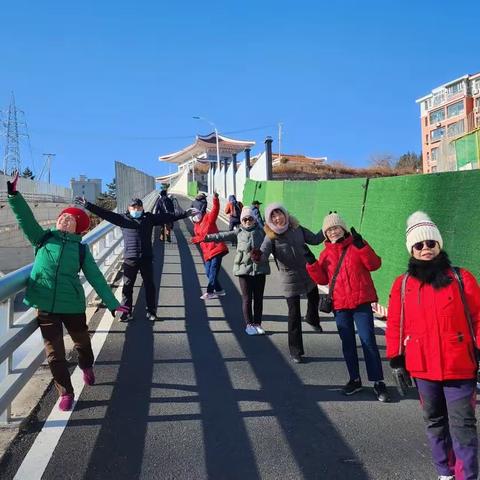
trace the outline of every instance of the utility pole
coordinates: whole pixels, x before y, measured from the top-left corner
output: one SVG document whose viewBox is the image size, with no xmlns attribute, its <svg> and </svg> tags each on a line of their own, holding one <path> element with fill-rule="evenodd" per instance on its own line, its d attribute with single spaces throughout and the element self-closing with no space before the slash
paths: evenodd
<svg viewBox="0 0 480 480">
<path fill-rule="evenodd" d="M 283 125 L 280 121 L 278 124 L 278 156 L 279 156 L 278 160 L 280 163 L 281 150 L 282 132 L 282 127 Z"/>
<path fill-rule="evenodd" d="M 51 182 L 51 165 L 52 161 L 56 155 L 57 154 L 51 153 L 44 153 L 43 156 L 45 157 L 45 161 L 44 168 L 46 164 L 48 179 L 48 184 L 52 183 Z"/>
<path fill-rule="evenodd" d="M 17 116 L 17 111 L 15 103 L 15 97 L 12 91 L 10 104 L 8 110 L 5 115 L 6 119 L 2 122 L 4 130 L 3 134 L 6 136 L 3 163 L 3 170 L 6 175 L 10 175 L 15 171 L 21 172 L 21 165 L 19 141 L 19 136 Z"/>
</svg>

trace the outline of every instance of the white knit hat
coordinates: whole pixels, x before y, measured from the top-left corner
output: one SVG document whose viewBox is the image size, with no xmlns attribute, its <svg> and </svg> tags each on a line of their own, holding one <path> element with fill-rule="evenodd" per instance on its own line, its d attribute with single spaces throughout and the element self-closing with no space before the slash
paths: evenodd
<svg viewBox="0 0 480 480">
<path fill-rule="evenodd" d="M 441 250 L 443 247 L 443 240 L 439 230 L 436 225 L 425 212 L 417 211 L 411 214 L 407 220 L 406 235 L 406 246 L 409 253 L 411 253 L 414 244 L 422 241 L 431 240 L 437 241 L 439 243 Z"/>
<path fill-rule="evenodd" d="M 244 208 L 243 206 L 241 213 L 240 220 L 243 221 L 243 219 L 247 217 L 251 217 L 255 219 L 255 217 L 253 214 L 251 207 L 245 206 Z"/>
<path fill-rule="evenodd" d="M 335 226 L 339 226 L 345 230 L 346 233 L 348 230 L 347 226 L 345 222 L 341 216 L 335 212 L 330 212 L 324 219 L 323 221 L 322 230 L 325 236 L 326 229 L 327 230 L 330 228 Z"/>
</svg>

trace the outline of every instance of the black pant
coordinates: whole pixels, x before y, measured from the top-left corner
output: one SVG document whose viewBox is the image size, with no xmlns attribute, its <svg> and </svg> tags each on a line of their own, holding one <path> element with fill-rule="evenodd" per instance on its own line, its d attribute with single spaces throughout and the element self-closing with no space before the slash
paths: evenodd
<svg viewBox="0 0 480 480">
<path fill-rule="evenodd" d="M 142 277 L 146 298 L 147 310 L 155 314 L 156 310 L 155 287 L 153 279 L 153 260 L 150 256 L 145 258 L 135 259 L 125 259 L 123 263 L 123 279 L 124 283 L 122 291 L 122 305 L 129 307 L 132 311 L 132 301 L 133 289 L 136 279 L 139 269 Z"/>
<path fill-rule="evenodd" d="M 288 343 L 291 356 L 303 355 L 304 353 L 302 334 L 300 300 L 300 295 L 288 297 L 286 299 L 288 307 Z M 305 318 L 307 323 L 319 325 L 318 303 L 319 305 L 319 295 L 317 285 L 307 294 L 307 313 Z"/>
<path fill-rule="evenodd" d="M 261 323 L 263 311 L 263 300 L 266 278 L 266 274 L 262 274 L 258 275 L 241 275 L 238 277 L 242 295 L 242 307 L 244 319 L 246 324 L 253 324 L 260 325 Z M 252 300 L 253 302 L 253 317 L 252 314 Z"/>
</svg>

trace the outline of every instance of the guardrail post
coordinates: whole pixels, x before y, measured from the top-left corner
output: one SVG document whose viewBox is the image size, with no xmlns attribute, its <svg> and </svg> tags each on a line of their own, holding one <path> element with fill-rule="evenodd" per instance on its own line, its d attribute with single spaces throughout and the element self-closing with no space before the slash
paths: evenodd
<svg viewBox="0 0 480 480">
<path fill-rule="evenodd" d="M 14 319 L 14 305 L 15 295 L 9 297 L 6 301 L 0 303 L 0 336 L 8 331 L 12 327 Z M 0 366 L 0 384 L 11 373 L 13 365 L 13 351 Z M 10 405 L 2 412 L 0 412 L 0 425 L 7 425 L 10 420 L 11 412 L 11 407 Z"/>
</svg>

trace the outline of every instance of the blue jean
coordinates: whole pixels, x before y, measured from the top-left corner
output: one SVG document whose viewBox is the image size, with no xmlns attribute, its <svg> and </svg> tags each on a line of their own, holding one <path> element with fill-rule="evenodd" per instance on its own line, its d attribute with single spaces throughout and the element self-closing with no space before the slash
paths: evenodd
<svg viewBox="0 0 480 480">
<path fill-rule="evenodd" d="M 434 381 L 419 379 L 415 379 L 419 393 L 427 430 L 427 434 L 433 458 L 438 474 L 447 476 L 455 474 L 455 480 L 476 480 L 478 476 L 478 465 L 477 458 L 478 444 L 475 413 L 476 397 L 476 379 L 466 380 Z"/>
<path fill-rule="evenodd" d="M 355 325 L 360 338 L 366 364 L 368 379 L 375 382 L 383 380 L 383 371 L 379 352 L 375 337 L 373 315 L 371 305 L 366 303 L 358 306 L 354 309 L 335 310 L 334 314 L 338 330 L 342 343 L 342 349 L 344 358 L 346 362 L 350 380 L 359 379 L 360 377 L 355 331 Z"/>
<path fill-rule="evenodd" d="M 222 288 L 218 280 L 218 276 L 220 271 L 222 260 L 222 256 L 218 255 L 205 262 L 205 271 L 208 279 L 207 292 L 210 293 L 214 293 L 214 291 L 221 291 Z"/>
</svg>

